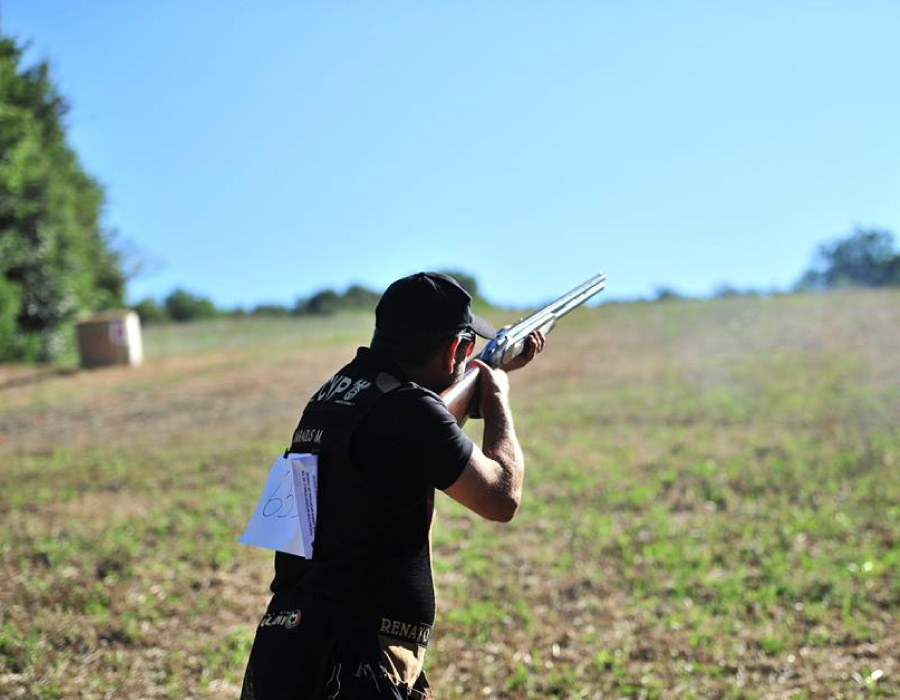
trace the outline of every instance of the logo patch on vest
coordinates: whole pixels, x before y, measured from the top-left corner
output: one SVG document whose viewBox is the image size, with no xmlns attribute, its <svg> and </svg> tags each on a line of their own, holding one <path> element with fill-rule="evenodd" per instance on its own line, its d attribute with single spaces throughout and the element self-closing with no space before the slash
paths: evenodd
<svg viewBox="0 0 900 700">
<path fill-rule="evenodd" d="M 372 386 L 372 382 L 363 379 L 359 379 L 354 382 L 352 378 L 339 374 L 334 376 L 323 385 L 315 396 L 316 401 L 325 402 L 333 401 L 340 404 L 347 405 L 353 405 L 353 400 L 362 392 L 368 389 Z"/>
<path fill-rule="evenodd" d="M 260 628 L 279 626 L 289 630 L 295 628 L 300 623 L 301 617 L 301 610 L 295 610 L 283 611 L 276 613 L 267 613 L 262 619 L 259 624 Z"/>
<path fill-rule="evenodd" d="M 430 637 L 431 629 L 430 625 L 403 622 L 386 618 L 382 618 L 379 633 L 398 638 L 424 646 L 426 646 Z"/>
</svg>

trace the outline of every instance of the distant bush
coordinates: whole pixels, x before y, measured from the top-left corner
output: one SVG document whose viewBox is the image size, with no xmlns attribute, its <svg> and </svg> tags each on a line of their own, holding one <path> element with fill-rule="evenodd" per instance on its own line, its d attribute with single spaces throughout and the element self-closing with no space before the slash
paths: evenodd
<svg viewBox="0 0 900 700">
<path fill-rule="evenodd" d="M 758 290 L 750 288 L 742 289 L 739 288 L 727 283 L 723 283 L 716 288 L 713 293 L 713 298 L 724 298 L 741 297 L 760 296 L 760 292 Z"/>
<path fill-rule="evenodd" d="M 441 273 L 453 277 L 471 296 L 475 300 L 484 301 L 481 295 L 477 281 L 472 275 L 458 270 L 440 270 Z"/>
<path fill-rule="evenodd" d="M 817 251 L 812 265 L 795 285 L 801 290 L 826 289 L 847 286 L 879 287 L 900 285 L 900 254 L 896 249 L 892 233 L 886 230 L 858 229 L 851 234 L 834 242 L 821 245 Z"/>
<path fill-rule="evenodd" d="M 217 314 L 217 310 L 212 301 L 206 298 L 191 293 L 181 289 L 176 289 L 164 301 L 165 312 L 171 320 L 181 322 L 214 318 Z"/>
<path fill-rule="evenodd" d="M 359 285 L 353 285 L 343 293 L 339 293 L 331 289 L 324 289 L 305 299 L 298 299 L 292 311 L 293 315 L 300 316 L 312 315 L 317 316 L 331 315 L 342 311 L 355 310 L 371 310 L 375 308 L 380 295 L 373 291 Z"/>
<path fill-rule="evenodd" d="M 307 299 L 298 301 L 294 308 L 294 315 L 331 315 L 344 308 L 341 296 L 333 290 L 329 289 L 325 289 L 318 292 Z"/>
<path fill-rule="evenodd" d="M 250 311 L 250 315 L 256 317 L 267 317 L 274 318 L 285 317 L 291 314 L 291 310 L 282 305 L 274 304 L 261 304 L 256 306 Z M 238 315 L 236 312 L 232 315 Z"/>
<path fill-rule="evenodd" d="M 681 293 L 671 287 L 663 286 L 656 287 L 654 298 L 655 301 L 666 301 L 683 299 L 684 297 Z"/>
<path fill-rule="evenodd" d="M 351 308 L 368 310 L 369 309 L 374 310 L 380 297 L 378 293 L 371 290 L 360 285 L 352 285 L 346 291 L 343 296 L 343 301 L 347 306 Z"/>
<path fill-rule="evenodd" d="M 169 320 L 166 310 L 154 300 L 150 298 L 146 298 L 133 307 L 135 311 L 144 325 L 163 322 Z"/>
</svg>

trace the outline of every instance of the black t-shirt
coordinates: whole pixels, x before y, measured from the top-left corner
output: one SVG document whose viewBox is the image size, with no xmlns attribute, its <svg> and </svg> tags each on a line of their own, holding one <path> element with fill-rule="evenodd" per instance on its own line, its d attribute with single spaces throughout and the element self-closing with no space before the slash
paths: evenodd
<svg viewBox="0 0 900 700">
<path fill-rule="evenodd" d="M 337 374 L 353 378 L 382 376 L 385 371 L 400 383 L 380 397 L 362 418 L 349 440 L 348 456 L 354 479 L 327 479 L 321 472 L 330 464 L 320 456 L 320 516 L 315 547 L 319 547 L 319 529 L 322 525 L 323 498 L 332 503 L 365 503 L 365 507 L 340 510 L 340 528 L 328 528 L 327 561 L 309 561 L 281 553 L 276 556 L 276 576 L 273 591 L 296 583 L 327 596 L 334 594 L 373 613 L 378 619 L 420 625 L 433 625 L 435 609 L 429 538 L 433 512 L 434 489 L 444 489 L 456 482 L 469 460 L 474 446 L 436 394 L 405 379 L 400 370 L 381 354 L 361 347 L 356 359 Z M 378 533 L 368 538 L 362 533 Z"/>
<path fill-rule="evenodd" d="M 469 461 L 473 445 L 439 398 L 415 385 L 407 385 L 384 397 L 376 408 L 358 428 L 351 444 L 351 459 L 365 476 L 385 505 L 382 511 L 383 554 L 377 575 L 386 585 L 377 586 L 384 618 L 434 623 L 435 608 L 430 549 L 430 531 L 433 515 L 434 489 L 446 488 L 454 483 Z"/>
<path fill-rule="evenodd" d="M 400 499 L 412 497 L 421 491 L 422 486 L 444 490 L 454 483 L 469 460 L 473 449 L 473 443 L 460 428 L 439 396 L 410 382 L 382 398 L 375 409 L 360 424 L 351 442 L 351 459 L 374 483 L 383 485 L 383 495 Z"/>
</svg>

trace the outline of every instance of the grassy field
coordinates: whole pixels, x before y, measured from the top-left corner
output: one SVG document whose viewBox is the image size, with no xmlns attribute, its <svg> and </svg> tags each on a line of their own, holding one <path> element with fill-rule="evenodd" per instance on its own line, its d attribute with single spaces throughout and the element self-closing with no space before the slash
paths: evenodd
<svg viewBox="0 0 900 700">
<path fill-rule="evenodd" d="M 513 377 L 513 400 L 528 461 L 525 502 L 510 525 L 484 523 L 440 497 L 433 539 L 440 611 L 427 669 L 441 700 L 484 698 L 900 698 L 900 293 L 850 292 L 831 295 L 607 306 L 577 311 L 556 331 L 540 361 Z M 143 368 L 94 371 L 0 368 L 0 698 L 235 698 L 272 571 L 267 553 L 235 544 L 271 459 L 288 438 L 307 396 L 368 337 L 369 318 L 350 316 L 315 322 L 250 320 L 146 329 L 147 363 Z"/>
</svg>

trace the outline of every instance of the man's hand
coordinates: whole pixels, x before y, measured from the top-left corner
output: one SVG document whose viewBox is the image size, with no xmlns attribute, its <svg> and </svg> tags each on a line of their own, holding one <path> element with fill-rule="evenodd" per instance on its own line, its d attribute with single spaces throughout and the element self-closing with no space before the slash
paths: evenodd
<svg viewBox="0 0 900 700">
<path fill-rule="evenodd" d="M 479 375 L 478 404 L 478 412 L 477 417 L 486 417 L 495 415 L 498 410 L 502 411 L 508 406 L 509 386 L 509 380 L 506 372 L 501 369 L 493 369 L 478 359 L 472 359 L 467 367 L 471 368 L 476 367 L 480 370 Z"/>
<path fill-rule="evenodd" d="M 463 472 L 454 484 L 444 489 L 447 494 L 471 510 L 485 518 L 506 523 L 514 517 L 521 499 L 524 470 L 524 456 L 514 431 L 512 413 L 509 402 L 509 381 L 506 371 L 492 368 L 477 359 L 471 361 L 470 366 L 479 368 L 479 409 L 484 421 L 483 447 L 474 446 L 470 460 Z"/>
<path fill-rule="evenodd" d="M 501 368 L 507 372 L 521 368 L 530 363 L 535 357 L 539 353 L 543 350 L 546 338 L 544 334 L 538 330 L 529 334 L 522 352 L 508 363 Z"/>
</svg>

